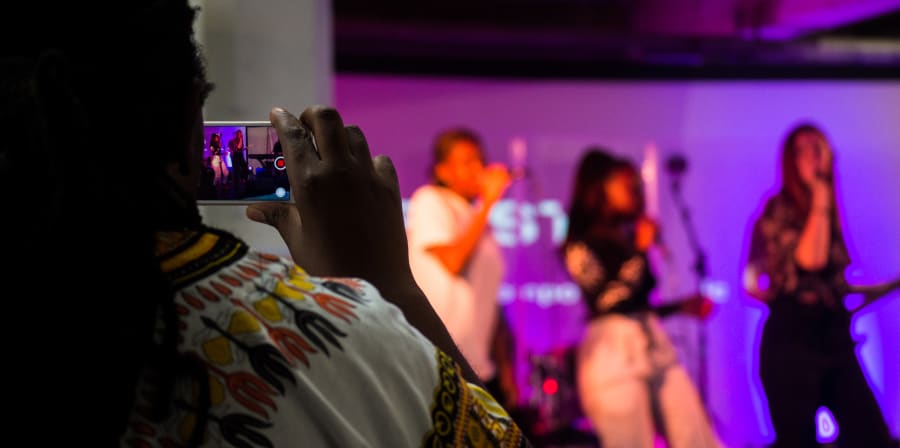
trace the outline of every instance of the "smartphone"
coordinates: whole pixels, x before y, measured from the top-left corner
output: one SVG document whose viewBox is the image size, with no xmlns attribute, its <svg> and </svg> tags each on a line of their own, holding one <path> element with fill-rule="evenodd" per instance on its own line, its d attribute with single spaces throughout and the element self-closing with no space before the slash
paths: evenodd
<svg viewBox="0 0 900 448">
<path fill-rule="evenodd" d="M 198 195 L 198 202 L 202 204 L 241 204 L 270 201 L 291 202 L 290 186 L 288 180 L 283 152 L 276 132 L 269 122 L 211 122 L 204 122 L 204 141 L 203 158 L 204 168 Z"/>
</svg>

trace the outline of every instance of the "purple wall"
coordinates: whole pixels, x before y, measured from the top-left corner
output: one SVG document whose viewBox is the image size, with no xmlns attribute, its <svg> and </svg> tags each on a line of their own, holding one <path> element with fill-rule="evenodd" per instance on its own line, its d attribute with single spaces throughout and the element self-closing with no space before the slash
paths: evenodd
<svg viewBox="0 0 900 448">
<path fill-rule="evenodd" d="M 212 156 L 209 152 L 209 146 L 212 134 L 217 132 L 220 136 L 221 146 L 226 159 L 226 164 L 230 171 L 231 167 L 231 161 L 230 154 L 227 150 L 229 141 L 234 138 L 236 131 L 241 130 L 244 134 L 246 140 L 246 128 L 241 126 L 204 126 L 204 158 Z"/>
<path fill-rule="evenodd" d="M 394 78 L 341 75 L 336 78 L 336 104 L 347 122 L 360 125 L 368 137 L 373 154 L 390 154 L 397 166 L 404 198 L 425 181 L 431 138 L 441 127 L 466 125 L 483 134 L 490 160 L 512 163 L 510 147 L 523 144 L 528 151 L 524 163 L 534 175 L 515 185 L 490 219 L 497 237 L 505 249 L 509 271 L 501 299 L 519 339 L 518 356 L 523 363 L 528 352 L 540 353 L 576 342 L 580 334 L 583 310 L 576 290 L 569 284 L 553 252 L 565 227 L 564 215 L 577 157 L 588 144 L 601 144 L 642 164 L 647 145 L 656 145 L 659 161 L 676 152 L 684 154 L 691 163 L 682 188 L 697 226 L 701 244 L 707 249 L 711 279 L 707 287 L 721 305 L 705 326 L 708 337 L 708 400 L 721 437 L 730 446 L 755 446 L 771 440 L 773 435 L 758 379 L 756 350 L 766 310 L 741 292 L 741 266 L 746 254 L 748 229 L 764 198 L 775 187 L 778 149 L 786 130 L 801 119 L 819 123 L 829 135 L 836 150 L 841 204 L 853 262 L 847 273 L 852 282 L 873 282 L 900 276 L 900 112 L 900 83 L 818 82 L 543 82 Z M 856 317 L 852 331 L 861 344 L 860 356 L 893 432 L 900 435 L 900 305 L 897 293 Z M 662 297 L 671 297 L 690 292 L 695 287 L 690 273 L 691 255 L 667 189 L 669 179 L 661 172 L 657 194 L 665 241 L 673 256 L 660 274 Z M 694 375 L 698 372 L 697 336 L 699 326 L 687 318 L 666 323 Z M 519 378 L 524 387 L 528 380 L 524 371 Z"/>
</svg>

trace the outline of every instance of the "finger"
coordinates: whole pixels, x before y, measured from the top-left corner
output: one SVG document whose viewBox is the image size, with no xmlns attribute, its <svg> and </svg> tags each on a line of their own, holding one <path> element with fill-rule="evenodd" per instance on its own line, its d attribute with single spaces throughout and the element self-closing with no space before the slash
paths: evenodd
<svg viewBox="0 0 900 448">
<path fill-rule="evenodd" d="M 313 143 L 312 136 L 303 124 L 295 117 L 285 110 L 275 107 L 270 113 L 270 120 L 275 127 L 281 143 L 285 161 L 285 166 L 288 182 L 291 187 L 292 196 L 295 208 L 302 205 L 295 193 L 297 189 L 304 185 L 314 169 L 320 165 L 321 161 Z"/>
<path fill-rule="evenodd" d="M 490 164 L 487 168 L 488 171 L 493 171 L 491 172 L 499 171 L 508 173 L 509 171 L 505 164 L 499 163 L 492 163 L 494 164 Z"/>
<path fill-rule="evenodd" d="M 507 171 L 503 171 L 497 176 L 498 180 L 497 181 L 501 187 L 503 191 L 510 187 L 513 181 L 512 178 Z"/>
<path fill-rule="evenodd" d="M 399 192 L 399 181 L 397 173 L 391 159 L 384 155 L 379 155 L 373 159 L 373 164 L 376 172 L 381 179 L 389 186 Z"/>
<path fill-rule="evenodd" d="M 347 132 L 339 113 L 333 108 L 322 106 L 313 106 L 305 110 L 300 116 L 300 120 L 313 134 L 320 158 L 324 161 L 339 163 L 349 161 L 351 157 L 349 148 Z"/>
<path fill-rule="evenodd" d="M 278 203 L 263 203 L 253 204 L 247 207 L 246 211 L 246 215 L 250 220 L 271 226 L 277 230 L 289 248 L 292 252 L 292 256 L 296 261 L 297 257 L 293 252 L 294 249 L 299 247 L 302 234 L 302 225 L 300 215 L 296 206 L 292 204 Z"/>
<path fill-rule="evenodd" d="M 358 126 L 352 125 L 346 127 L 347 138 L 348 140 L 351 154 L 362 164 L 368 167 L 372 167 L 373 163 L 369 147 L 366 139 L 362 131 Z"/>
<path fill-rule="evenodd" d="M 286 159 L 290 162 L 292 157 L 294 162 L 307 166 L 317 162 L 319 158 L 309 132 L 299 120 L 287 111 L 281 108 L 276 107 L 271 110 L 269 118 L 271 123 L 275 128 Z"/>
<path fill-rule="evenodd" d="M 247 217 L 253 221 L 269 225 L 273 227 L 280 232 L 288 234 L 300 227 L 300 215 L 296 208 L 293 204 L 279 203 L 260 203 L 249 205 L 246 210 Z"/>
<path fill-rule="evenodd" d="M 489 165 L 482 175 L 482 182 L 489 183 L 504 188 L 512 183 L 512 178 L 509 172 L 505 166 L 500 164 Z"/>
</svg>

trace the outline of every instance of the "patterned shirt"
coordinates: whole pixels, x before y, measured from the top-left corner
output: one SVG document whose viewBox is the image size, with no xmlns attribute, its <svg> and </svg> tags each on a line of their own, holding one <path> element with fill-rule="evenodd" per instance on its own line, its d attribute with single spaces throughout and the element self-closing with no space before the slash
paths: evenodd
<svg viewBox="0 0 900 448">
<path fill-rule="evenodd" d="M 649 310 L 649 295 L 656 283 L 649 266 L 648 260 L 645 254 L 628 247 L 613 239 L 603 238 L 595 238 L 589 240 L 568 242 L 565 247 L 565 262 L 568 273 L 580 288 L 593 317 L 610 313 L 621 313 L 625 314 Z"/>
<path fill-rule="evenodd" d="M 526 446 L 522 433 L 501 406 L 481 388 L 463 380 L 458 366 L 407 322 L 399 309 L 382 298 L 371 284 L 356 279 L 311 277 L 291 262 L 278 257 L 249 251 L 244 243 L 221 230 L 204 230 L 161 234 L 157 240 L 161 268 L 176 288 L 175 301 L 179 339 L 177 352 L 196 360 L 202 374 L 177 380 L 168 418 L 153 422 L 146 395 L 153 390 L 153 370 L 147 369 L 138 387 L 137 401 L 121 446 L 136 447 L 182 447 L 199 434 L 205 446 L 266 447 L 300 446 L 379 447 L 438 446 Z"/>
<path fill-rule="evenodd" d="M 768 200 L 762 215 L 754 225 L 748 263 L 744 275 L 745 288 L 754 296 L 768 302 L 781 299 L 796 300 L 806 305 L 819 304 L 831 308 L 837 308 L 841 305 L 840 300 L 849 290 L 844 274 L 845 268 L 851 263 L 842 237 L 837 228 L 833 228 L 827 265 L 821 270 L 814 272 L 807 271 L 797 265 L 794 255 L 806 221 L 791 204 L 784 195 L 780 194 Z"/>
</svg>

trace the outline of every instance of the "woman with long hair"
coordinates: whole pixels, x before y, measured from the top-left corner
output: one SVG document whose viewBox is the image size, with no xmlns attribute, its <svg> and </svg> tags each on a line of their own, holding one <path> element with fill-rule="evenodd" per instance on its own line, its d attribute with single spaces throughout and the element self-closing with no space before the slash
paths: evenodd
<svg viewBox="0 0 900 448">
<path fill-rule="evenodd" d="M 762 215 L 754 224 L 748 264 L 745 271 L 745 286 L 748 293 L 769 305 L 770 315 L 765 324 L 760 350 L 760 376 L 767 396 L 778 447 L 817 447 L 814 415 L 819 406 L 826 405 L 836 417 L 840 430 L 840 446 L 891 447 L 890 435 L 875 399 L 856 360 L 854 343 L 850 334 L 851 315 L 844 306 L 843 299 L 848 292 L 861 292 L 869 303 L 900 285 L 900 281 L 869 287 L 850 286 L 843 272 L 850 263 L 836 206 L 833 170 L 833 151 L 823 132 L 813 124 L 801 124 L 792 129 L 785 139 L 781 154 L 782 186 L 779 192 L 767 201 Z"/>
<path fill-rule="evenodd" d="M 208 151 L 211 156 L 211 165 L 214 172 L 214 185 L 217 187 L 224 184 L 227 178 L 228 170 L 225 161 L 225 151 L 222 144 L 221 135 L 218 133 L 213 133 L 210 138 L 209 148 Z"/>
<path fill-rule="evenodd" d="M 249 166 L 247 160 L 247 150 L 243 131 L 239 129 L 234 132 L 233 138 L 228 143 L 228 148 L 231 159 L 232 169 L 232 182 L 235 194 L 239 194 L 238 190 L 246 181 L 249 170 Z"/>
<path fill-rule="evenodd" d="M 703 315 L 708 311 L 708 302 L 698 295 L 688 300 L 657 308 L 650 307 L 649 297 L 656 283 L 648 262 L 647 252 L 657 240 L 658 227 L 645 215 L 641 180 L 635 167 L 601 149 L 590 148 L 582 158 L 578 167 L 569 213 L 570 223 L 563 251 L 568 272 L 581 289 L 590 311 L 590 320 L 577 354 L 577 387 L 581 404 L 605 447 L 626 448 L 653 447 L 655 433 L 663 434 L 672 448 L 698 448 L 718 446 L 699 398 L 683 366 L 679 364 L 675 350 L 660 324 L 658 316 L 680 311 Z M 662 418 L 654 426 L 654 414 Z"/>
</svg>

